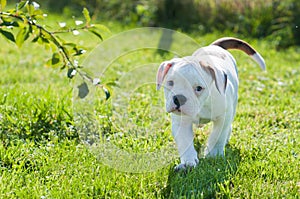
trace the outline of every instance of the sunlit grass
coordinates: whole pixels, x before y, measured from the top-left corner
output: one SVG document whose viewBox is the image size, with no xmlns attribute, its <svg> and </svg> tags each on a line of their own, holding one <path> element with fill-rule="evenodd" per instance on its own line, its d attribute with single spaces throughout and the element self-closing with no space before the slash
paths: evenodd
<svg viewBox="0 0 300 199">
<path fill-rule="evenodd" d="M 116 170 L 101 157 L 89 150 L 80 142 L 73 115 L 72 98 L 73 83 L 68 80 L 65 71 L 45 67 L 44 64 L 49 57 L 48 50 L 27 42 L 20 50 L 0 37 L 1 46 L 0 69 L 0 140 L 0 198 L 181 198 L 298 198 L 300 189 L 299 158 L 300 109 L 299 96 L 300 84 L 300 62 L 299 49 L 294 48 L 278 52 L 271 48 L 267 42 L 259 40 L 248 40 L 265 58 L 268 72 L 262 72 L 256 64 L 242 52 L 232 52 L 238 63 L 240 80 L 239 101 L 231 139 L 226 149 L 225 159 L 201 159 L 198 167 L 187 173 L 174 173 L 173 168 L 178 162 L 177 154 L 171 134 L 169 117 L 163 110 L 163 91 L 155 92 L 155 85 L 144 85 L 129 95 L 128 106 L 119 110 L 123 111 L 127 110 L 128 118 L 124 119 L 122 124 L 114 117 L 111 107 L 117 99 L 117 92 L 126 86 L 112 87 L 112 99 L 105 103 L 100 94 L 97 109 L 100 116 L 101 132 L 102 138 L 123 151 L 140 154 L 148 152 L 167 151 L 171 157 L 167 164 L 159 157 L 151 159 L 149 166 L 164 163 L 163 167 L 149 172 L 133 173 Z M 144 49 L 121 57 L 112 64 L 112 69 L 124 70 L 135 66 L 157 63 L 174 56 L 170 53 L 161 57 L 153 50 Z M 196 130 L 196 149 L 202 151 L 210 127 Z M 208 35 L 193 37 L 202 46 L 207 45 L 222 35 L 217 33 Z M 108 71 L 103 80 L 108 82 L 117 78 L 118 71 Z M 90 49 L 96 46 L 91 38 L 83 38 L 78 39 Z M 120 153 L 111 158 L 116 161 L 122 161 L 125 156 Z M 152 104 L 161 108 L 162 112 L 151 109 Z M 135 171 L 130 167 L 136 164 L 128 162 L 128 170 Z M 116 24 L 115 30 L 119 32 L 120 26 Z M 135 79 L 125 79 L 127 84 Z M 159 126 L 158 118 L 162 120 Z M 122 164 L 122 169 L 127 166 Z"/>
</svg>

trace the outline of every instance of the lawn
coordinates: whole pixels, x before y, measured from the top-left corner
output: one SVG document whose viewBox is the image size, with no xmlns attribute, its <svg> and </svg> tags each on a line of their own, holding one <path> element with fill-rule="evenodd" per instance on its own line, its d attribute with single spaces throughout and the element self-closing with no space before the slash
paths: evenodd
<svg viewBox="0 0 300 199">
<path fill-rule="evenodd" d="M 112 91 L 112 98 L 106 102 L 104 94 L 91 87 L 87 98 L 78 98 L 78 86 L 82 83 L 80 79 L 68 80 L 65 70 L 44 66 L 50 54 L 49 50 L 27 41 L 21 49 L 0 37 L 0 86 L 0 198 L 300 198 L 300 135 L 300 93 L 300 48 L 292 48 L 276 52 L 273 44 L 267 41 L 243 38 L 254 46 L 266 60 L 267 72 L 262 72 L 257 64 L 241 52 L 231 51 L 238 63 L 240 80 L 239 101 L 231 139 L 226 149 L 225 158 L 201 158 L 198 166 L 190 172 L 174 172 L 173 168 L 179 161 L 174 141 L 171 136 L 169 115 L 164 112 L 163 92 L 155 90 L 155 73 L 159 63 L 176 55 L 188 55 L 198 47 L 207 45 L 220 37 L 237 35 L 216 33 L 205 35 L 194 33 L 184 34 L 176 33 L 172 35 L 173 41 L 169 47 L 158 51 L 160 32 L 133 32 L 134 34 L 124 34 L 125 29 L 119 24 L 110 22 L 106 25 L 112 30 L 111 34 L 106 33 L 102 44 L 96 38 L 85 33 L 78 36 L 66 36 L 66 38 L 87 47 L 89 51 L 96 49 L 78 61 L 86 66 L 88 71 L 99 77 Z M 201 128 L 196 128 L 195 143 L 201 155 L 211 125 Z M 63 20 L 53 17 L 53 23 Z"/>
</svg>

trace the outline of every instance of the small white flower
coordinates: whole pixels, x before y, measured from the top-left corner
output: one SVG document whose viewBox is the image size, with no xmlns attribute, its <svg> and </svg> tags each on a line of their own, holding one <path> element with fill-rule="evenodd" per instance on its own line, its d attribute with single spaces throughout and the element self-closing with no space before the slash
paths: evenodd
<svg viewBox="0 0 300 199">
<path fill-rule="evenodd" d="M 38 9 L 40 8 L 40 5 L 36 2 L 32 2 L 33 7 L 37 10 Z"/>
<path fill-rule="evenodd" d="M 265 89 L 261 87 L 256 87 L 256 90 L 261 92 L 262 91 Z"/>
<path fill-rule="evenodd" d="M 78 71 L 74 70 L 71 72 L 71 76 L 75 76 L 77 72 Z"/>
<path fill-rule="evenodd" d="M 43 15 L 43 17 L 47 17 L 48 16 L 45 12 Z"/>
<path fill-rule="evenodd" d="M 66 26 L 66 22 L 59 22 L 59 26 L 62 28 Z"/>
<path fill-rule="evenodd" d="M 74 60 L 74 64 L 77 68 L 78 64 L 78 60 Z"/>
<path fill-rule="evenodd" d="M 72 31 L 73 35 L 79 35 L 81 33 L 77 30 L 74 30 Z"/>
<path fill-rule="evenodd" d="M 285 86 L 285 83 L 279 80 L 278 83 L 279 86 Z"/>
<path fill-rule="evenodd" d="M 100 79 L 98 78 L 94 78 L 93 81 L 93 85 L 97 85 L 100 84 Z"/>
<path fill-rule="evenodd" d="M 80 25 L 83 24 L 83 21 L 79 20 L 76 20 L 75 23 L 76 25 Z"/>
</svg>

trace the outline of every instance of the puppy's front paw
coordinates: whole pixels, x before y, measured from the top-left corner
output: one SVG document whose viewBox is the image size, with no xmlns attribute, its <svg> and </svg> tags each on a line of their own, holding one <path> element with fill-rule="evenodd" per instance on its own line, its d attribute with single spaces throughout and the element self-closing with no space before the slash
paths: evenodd
<svg viewBox="0 0 300 199">
<path fill-rule="evenodd" d="M 224 156 L 224 147 L 216 147 L 210 150 L 208 148 L 208 147 L 206 148 L 204 153 L 205 157 L 213 157 L 220 156 Z"/>
<path fill-rule="evenodd" d="M 178 164 L 177 167 L 176 165 L 174 169 L 177 173 L 179 171 L 186 170 L 186 165 L 182 163 L 180 164 Z"/>
<path fill-rule="evenodd" d="M 190 170 L 196 167 L 199 162 L 198 158 L 195 159 L 191 161 L 187 161 L 184 163 L 182 163 L 178 165 L 175 167 L 175 171 L 183 171 L 181 170 L 185 171 Z"/>
</svg>

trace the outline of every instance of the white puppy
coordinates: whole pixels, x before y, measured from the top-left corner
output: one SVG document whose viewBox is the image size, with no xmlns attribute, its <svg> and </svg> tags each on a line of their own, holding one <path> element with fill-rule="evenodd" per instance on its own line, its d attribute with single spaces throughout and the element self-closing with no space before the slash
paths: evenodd
<svg viewBox="0 0 300 199">
<path fill-rule="evenodd" d="M 182 58 L 175 58 L 169 61 L 163 62 L 159 67 L 157 75 L 157 90 L 161 87 L 164 81 L 164 90 L 166 101 L 166 111 L 171 113 L 172 121 L 172 133 L 177 145 L 181 162 L 175 169 L 182 169 L 187 167 L 195 167 L 199 160 L 193 143 L 194 135 L 192 128 L 192 123 L 203 124 L 213 121 L 213 128 L 208 140 L 204 155 L 209 156 L 224 155 L 224 148 L 230 137 L 231 131 L 231 124 L 235 115 L 238 96 L 238 77 L 235 59 L 226 49 L 238 49 L 245 52 L 258 63 L 263 70 L 265 69 L 265 63 L 263 58 L 250 45 L 243 41 L 235 38 L 221 38 L 210 45 L 199 49 L 191 56 Z"/>
</svg>

